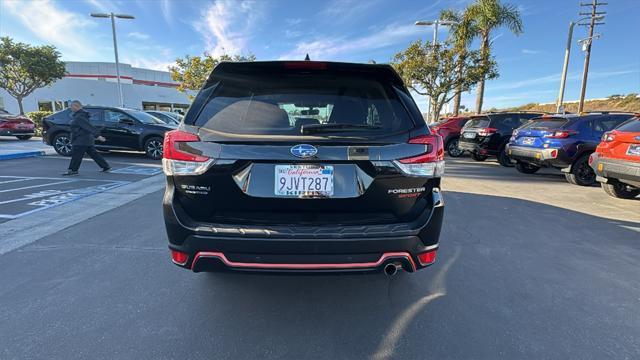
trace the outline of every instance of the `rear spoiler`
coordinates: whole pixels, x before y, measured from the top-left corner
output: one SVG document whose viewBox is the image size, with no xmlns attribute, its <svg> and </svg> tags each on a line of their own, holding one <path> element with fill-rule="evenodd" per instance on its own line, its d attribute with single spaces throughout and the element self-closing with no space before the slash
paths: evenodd
<svg viewBox="0 0 640 360">
<path fill-rule="evenodd" d="M 232 76 L 258 74 L 266 74 L 282 72 L 297 72 L 301 73 L 320 72 L 328 72 L 347 75 L 361 75 L 385 79 L 393 84 L 404 88 L 405 86 L 401 78 L 392 66 L 387 64 L 368 64 L 337 62 L 311 61 L 256 61 L 254 62 L 220 62 L 213 70 L 208 78 L 207 83 L 216 82 L 216 79 Z"/>
</svg>

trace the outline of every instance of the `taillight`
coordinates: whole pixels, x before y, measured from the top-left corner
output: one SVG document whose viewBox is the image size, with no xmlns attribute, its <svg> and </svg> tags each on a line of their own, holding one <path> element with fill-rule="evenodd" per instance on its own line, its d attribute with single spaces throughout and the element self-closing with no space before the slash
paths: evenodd
<svg viewBox="0 0 640 360">
<path fill-rule="evenodd" d="M 178 130 L 175 130 L 165 133 L 163 148 L 163 169 L 166 175 L 172 176 L 175 175 L 198 175 L 204 173 L 209 167 L 213 163 L 213 159 L 206 156 L 191 153 L 180 149 L 180 146 L 188 142 L 199 142 L 200 140 L 197 135 Z"/>
<path fill-rule="evenodd" d="M 555 139 L 567 138 L 573 135 L 579 134 L 577 133 L 579 132 L 572 130 L 563 130 L 559 131 L 554 131 L 549 134 L 546 134 L 542 137 L 549 138 L 557 138 Z"/>
<path fill-rule="evenodd" d="M 497 132 L 498 129 L 494 128 L 481 128 L 477 130 L 477 134 L 480 136 L 488 136 Z"/>
<path fill-rule="evenodd" d="M 611 142 L 615 140 L 615 134 L 612 132 L 605 132 L 602 137 L 601 140 L 603 142 Z"/>
<path fill-rule="evenodd" d="M 425 152 L 419 155 L 401 159 L 394 161 L 397 167 L 405 174 L 413 176 L 436 177 L 441 177 L 444 173 L 444 149 L 443 140 L 440 135 L 432 134 L 415 137 L 409 140 L 409 144 L 420 144 L 426 146 Z"/>
</svg>

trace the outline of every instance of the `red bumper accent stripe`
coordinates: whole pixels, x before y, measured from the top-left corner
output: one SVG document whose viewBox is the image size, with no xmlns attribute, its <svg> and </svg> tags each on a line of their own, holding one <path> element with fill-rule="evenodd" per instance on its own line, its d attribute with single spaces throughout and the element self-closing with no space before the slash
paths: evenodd
<svg viewBox="0 0 640 360">
<path fill-rule="evenodd" d="M 194 259 L 191 268 L 193 270 L 198 260 L 202 257 L 208 258 L 212 257 L 219 258 L 227 267 L 242 268 L 271 269 L 294 270 L 312 270 L 341 269 L 360 269 L 375 268 L 381 265 L 386 261 L 393 258 L 404 258 L 408 260 L 412 267 L 412 271 L 416 271 L 416 266 L 410 254 L 406 252 L 394 252 L 384 253 L 376 262 L 358 263 L 293 263 L 256 263 L 236 262 L 229 260 L 222 252 L 198 252 Z"/>
</svg>

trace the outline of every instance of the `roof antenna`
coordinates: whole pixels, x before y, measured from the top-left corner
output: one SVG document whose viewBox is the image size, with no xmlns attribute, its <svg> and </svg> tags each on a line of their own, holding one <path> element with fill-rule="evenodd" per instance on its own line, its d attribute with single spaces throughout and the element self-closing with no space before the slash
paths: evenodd
<svg viewBox="0 0 640 360">
<path fill-rule="evenodd" d="M 305 59 L 303 60 L 307 61 L 310 61 L 311 60 L 308 53 L 307 52 Z"/>
</svg>

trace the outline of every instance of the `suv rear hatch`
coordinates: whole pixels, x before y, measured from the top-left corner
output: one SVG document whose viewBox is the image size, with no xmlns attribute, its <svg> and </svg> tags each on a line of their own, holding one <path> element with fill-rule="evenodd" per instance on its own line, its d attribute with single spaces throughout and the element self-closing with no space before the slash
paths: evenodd
<svg viewBox="0 0 640 360">
<path fill-rule="evenodd" d="M 174 206 L 180 206 L 194 221 L 230 224 L 261 224 L 356 225 L 410 222 L 432 207 L 432 188 L 438 187 L 444 166 L 441 137 L 431 134 L 405 87 L 390 66 L 381 65 L 305 62 L 256 62 L 252 63 L 223 63 L 216 67 L 187 114 L 179 131 L 169 133 L 165 139 L 165 171 L 175 187 Z M 180 165 L 189 161 L 201 164 L 192 167 Z"/>
<path fill-rule="evenodd" d="M 496 132 L 496 128 L 491 127 L 491 119 L 487 116 L 473 116 L 467 121 L 462 129 L 461 134 L 461 140 L 459 141 L 474 143 L 480 143 L 487 137 L 491 135 Z"/>
<path fill-rule="evenodd" d="M 531 120 L 515 131 L 512 140 L 514 145 L 527 147 L 542 148 L 545 141 L 545 139 L 559 139 L 566 138 L 576 133 L 576 132 L 566 128 L 572 123 L 569 119 L 562 117 L 540 117 Z"/>
</svg>

